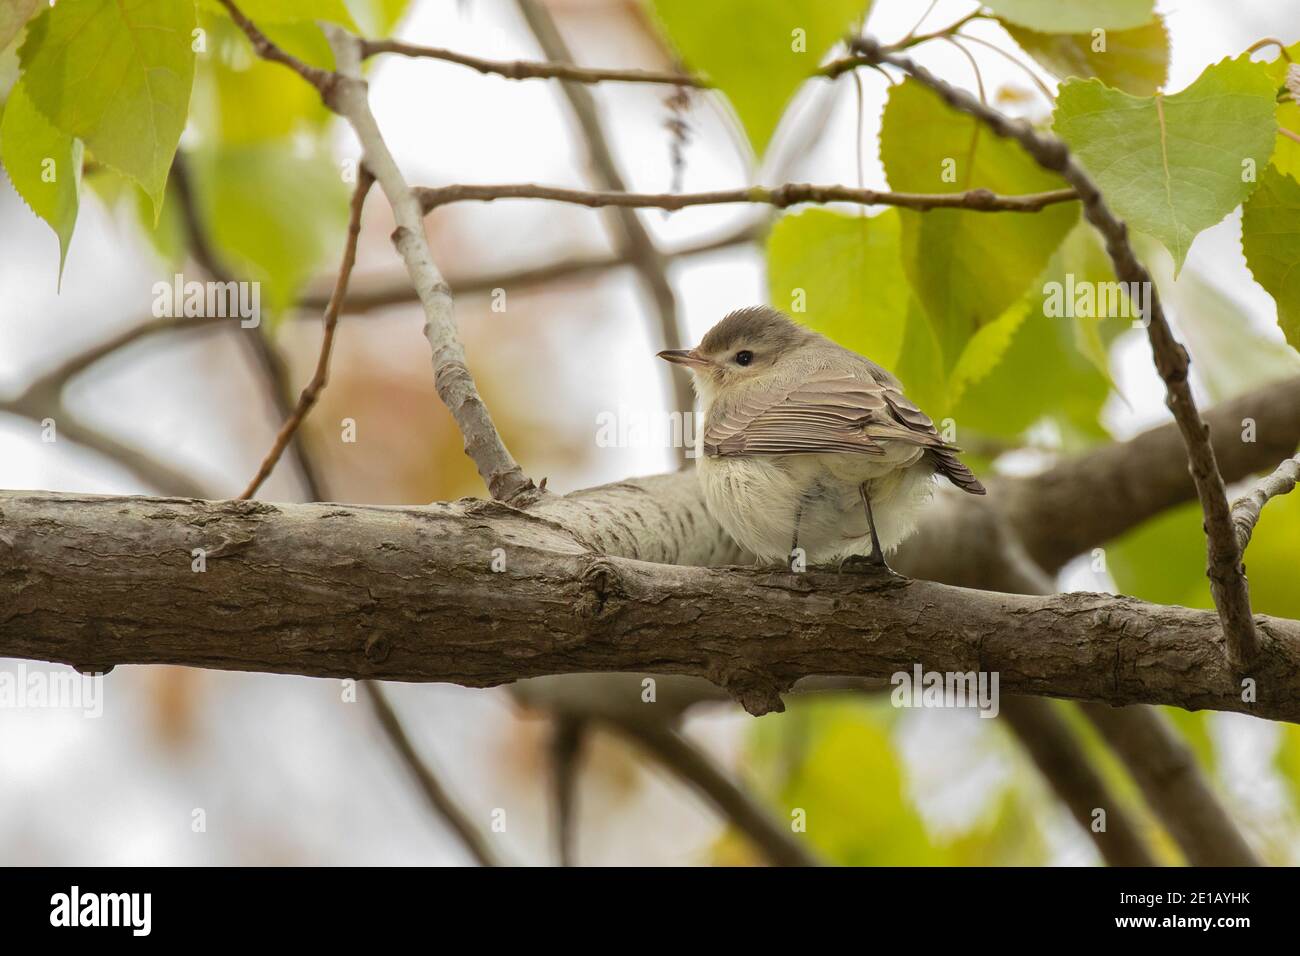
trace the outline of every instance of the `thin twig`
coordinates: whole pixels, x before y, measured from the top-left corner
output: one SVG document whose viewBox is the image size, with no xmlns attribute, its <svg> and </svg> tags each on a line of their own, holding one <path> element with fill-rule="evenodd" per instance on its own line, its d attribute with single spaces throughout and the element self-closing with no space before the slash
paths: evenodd
<svg viewBox="0 0 1300 956">
<path fill-rule="evenodd" d="M 630 193 L 618 191 L 597 191 L 521 183 L 517 184 L 456 184 L 440 187 L 417 187 L 414 191 L 427 212 L 439 206 L 462 201 L 492 201 L 502 199 L 542 199 L 596 208 L 610 206 L 678 210 L 692 206 L 746 203 L 768 205 L 781 209 L 804 203 L 846 202 L 869 206 L 886 205 L 922 210 L 953 208 L 985 212 L 1008 211 L 1032 213 L 1054 204 L 1074 201 L 1079 197 L 1073 188 L 1021 195 L 999 195 L 982 188 L 952 193 L 924 194 L 887 192 L 843 186 L 790 183 L 775 187 L 752 187 L 696 193 Z"/>
<path fill-rule="evenodd" d="M 622 68 L 594 68 L 580 67 L 568 62 L 539 62 L 519 60 L 491 60 L 442 48 L 413 44 L 391 39 L 362 39 L 362 59 L 381 53 L 391 53 L 409 57 L 436 59 L 465 66 L 484 74 L 497 75 L 513 80 L 536 79 L 557 79 L 588 84 L 606 81 L 708 88 L 714 86 L 707 77 L 677 72 Z"/>
<path fill-rule="evenodd" d="M 966 33 L 958 33 L 957 38 L 977 43 L 997 53 L 1018 67 L 1028 76 L 1045 98 L 1050 106 L 1055 105 L 1055 97 L 1049 88 L 1030 66 L 1008 51 L 985 39 Z"/>
<path fill-rule="evenodd" d="M 1104 238 L 1118 280 L 1150 290 L 1148 332 L 1156 367 L 1166 387 L 1168 406 L 1180 428 L 1205 519 L 1209 576 L 1212 595 L 1222 624 L 1228 660 L 1238 670 L 1245 668 L 1257 653 L 1259 641 L 1250 606 L 1248 587 L 1222 478 L 1206 426 L 1197 409 L 1188 378 L 1189 356 L 1170 329 L 1151 275 L 1138 260 L 1127 237 L 1127 226 L 1110 211 L 1098 187 L 1072 156 L 1067 146 L 1057 138 L 1036 132 L 1027 122 L 1012 120 L 951 85 L 904 55 L 889 52 L 871 37 L 852 40 L 853 49 L 870 60 L 894 66 L 936 92 L 950 107 L 980 119 L 997 135 L 1017 141 L 1040 166 L 1062 176 L 1082 199 L 1084 216 Z"/>
<path fill-rule="evenodd" d="M 329 24 L 325 29 L 340 73 L 327 104 L 350 124 L 363 148 L 363 164 L 369 168 L 390 203 L 397 224 L 392 237 L 425 312 L 425 334 L 432 351 L 435 388 L 457 424 L 465 442 L 465 449 L 494 498 L 501 500 L 526 500 L 537 496 L 539 489 L 525 474 L 504 443 L 471 375 L 455 325 L 452 293 L 432 257 L 425 232 L 421 207 L 385 142 L 370 107 L 365 82 L 360 78 L 361 59 L 358 39 Z"/>
<path fill-rule="evenodd" d="M 312 378 L 302 391 L 295 406 L 284 422 L 257 472 L 238 498 L 250 500 L 265 480 L 269 477 L 280 457 L 315 404 L 328 381 L 330 361 L 337 323 L 355 261 L 361 223 L 361 215 L 365 200 L 374 179 L 363 165 L 359 170 L 350 206 L 350 217 L 343 255 L 333 290 L 323 316 L 323 333 L 317 364 Z"/>
<path fill-rule="evenodd" d="M 1231 509 L 1232 519 L 1240 549 L 1244 552 L 1250 541 L 1263 508 L 1272 498 L 1290 493 L 1300 481 L 1300 455 L 1284 461 L 1268 476 L 1260 481 L 1250 493 L 1234 502 Z"/>
<path fill-rule="evenodd" d="M 379 723 L 396 751 L 418 784 L 430 807 L 461 841 L 479 865 L 491 867 L 500 865 L 494 853 L 473 823 L 446 790 L 427 761 L 418 754 L 378 683 L 365 680 L 364 685 Z"/>
<path fill-rule="evenodd" d="M 263 59 L 287 66 L 318 90 L 323 100 L 327 100 L 337 80 L 337 74 L 307 64 L 282 49 L 271 40 L 236 7 L 232 0 L 219 0 L 237 26 L 241 28 L 252 44 L 257 55 Z"/>
<path fill-rule="evenodd" d="M 667 259 L 657 247 L 634 208 L 612 207 L 612 218 L 617 229 L 616 244 L 635 270 L 655 304 L 657 329 L 652 327 L 654 351 L 681 348 L 685 343 L 676 295 L 668 275 Z M 590 90 L 580 83 L 567 81 L 560 85 L 579 124 L 592 174 L 605 191 L 626 193 L 626 184 L 619 170 Z M 557 63 L 571 63 L 573 58 L 554 21 L 544 6 L 534 0 L 516 0 L 519 9 L 547 59 Z M 666 368 L 659 372 L 666 377 L 673 396 L 673 412 L 688 416 L 694 408 L 694 392 L 685 376 L 674 375 Z M 685 464 L 686 447 L 678 450 L 680 463 Z"/>
<path fill-rule="evenodd" d="M 636 720 L 615 720 L 611 724 L 624 735 L 655 756 L 660 762 L 710 801 L 719 812 L 765 852 L 773 863 L 780 866 L 819 866 L 820 862 L 804 843 L 794 836 L 791 830 L 777 821 L 768 809 L 758 804 L 753 797 L 724 774 L 707 755 L 675 730 L 656 721 Z"/>
</svg>

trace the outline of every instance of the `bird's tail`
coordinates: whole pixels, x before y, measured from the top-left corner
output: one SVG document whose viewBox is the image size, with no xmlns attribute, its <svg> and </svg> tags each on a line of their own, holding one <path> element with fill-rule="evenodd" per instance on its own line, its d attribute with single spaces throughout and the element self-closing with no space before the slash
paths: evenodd
<svg viewBox="0 0 1300 956">
<path fill-rule="evenodd" d="M 962 490 L 972 494 L 981 495 L 986 494 L 986 489 L 973 473 L 957 456 L 954 452 L 944 449 L 938 449 L 931 452 L 937 473 L 945 476 L 956 486 Z"/>
</svg>

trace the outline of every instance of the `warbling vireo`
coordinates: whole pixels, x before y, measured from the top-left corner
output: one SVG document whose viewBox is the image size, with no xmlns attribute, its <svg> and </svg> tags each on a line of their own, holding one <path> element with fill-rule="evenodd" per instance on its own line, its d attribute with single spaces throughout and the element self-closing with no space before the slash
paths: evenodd
<svg viewBox="0 0 1300 956">
<path fill-rule="evenodd" d="M 658 357 L 690 368 L 705 420 L 697 439 L 697 466 L 709 510 L 735 541 L 762 562 L 786 562 L 802 547 L 807 565 L 826 565 L 865 553 L 872 563 L 886 566 L 885 558 L 914 528 L 919 511 L 932 494 L 936 474 L 971 494 L 985 494 L 985 488 L 936 430 L 930 418 L 904 396 L 900 383 L 885 369 L 765 306 L 733 311 L 709 331 L 695 349 L 662 351 Z"/>
</svg>

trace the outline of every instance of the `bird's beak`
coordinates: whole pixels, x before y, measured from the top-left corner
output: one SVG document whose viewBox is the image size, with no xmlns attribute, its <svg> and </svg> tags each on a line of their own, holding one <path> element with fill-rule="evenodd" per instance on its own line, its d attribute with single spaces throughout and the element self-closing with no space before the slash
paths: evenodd
<svg viewBox="0 0 1300 956">
<path fill-rule="evenodd" d="M 667 350 L 656 353 L 658 357 L 671 363 L 694 367 L 705 367 L 712 364 L 694 349 L 686 350 L 677 350 Z"/>
</svg>

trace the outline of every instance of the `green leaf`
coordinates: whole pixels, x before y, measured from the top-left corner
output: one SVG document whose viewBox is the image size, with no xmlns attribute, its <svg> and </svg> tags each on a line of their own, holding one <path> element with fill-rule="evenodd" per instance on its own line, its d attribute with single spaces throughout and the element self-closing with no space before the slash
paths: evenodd
<svg viewBox="0 0 1300 956">
<path fill-rule="evenodd" d="M 1060 80 L 1075 77 L 1096 77 L 1109 86 L 1134 95 L 1152 95 L 1163 86 L 1167 78 L 1169 51 L 1168 35 L 1163 20 L 1157 16 L 1152 22 L 1132 29 L 1111 31 L 1096 37 L 1088 33 L 1041 33 L 1004 21 L 1004 28 L 1030 56 Z"/>
<path fill-rule="evenodd" d="M 1044 33 L 1091 33 L 1094 29 L 1120 30 L 1138 27 L 1148 23 L 1153 18 L 1154 0 L 990 0 L 983 4 L 1005 21 Z"/>
<path fill-rule="evenodd" d="M 1243 57 L 1209 66 L 1191 86 L 1174 96 L 1135 97 L 1108 87 L 1095 79 L 1062 84 L 1054 117 L 1055 128 L 1096 181 L 1110 206 L 1130 227 L 1154 235 L 1173 253 L 1176 270 L 1181 268 L 1195 235 L 1225 217 L 1254 190 L 1254 172 L 1266 166 L 1275 144 L 1275 93 L 1264 67 Z"/>
<path fill-rule="evenodd" d="M 291 71 L 256 56 L 242 32 L 228 18 L 204 16 L 200 22 L 208 33 L 208 52 L 200 57 L 196 77 L 191 121 L 204 136 L 229 146 L 281 139 L 303 129 L 318 130 L 331 115 L 316 90 Z M 269 24 L 265 31 L 282 49 L 308 63 L 332 70 L 335 63 L 323 33 L 314 23 Z M 258 103 L 258 109 L 249 109 L 249 103 Z"/>
<path fill-rule="evenodd" d="M 353 32 L 358 32 L 359 28 L 343 0 L 239 0 L 237 6 L 246 17 L 260 28 L 263 24 L 310 23 L 317 21 L 326 21 L 338 24 Z M 202 0 L 202 4 L 206 10 L 225 12 L 225 7 L 215 0 Z"/>
<path fill-rule="evenodd" d="M 801 84 L 816 71 L 824 54 L 845 37 L 852 23 L 870 10 L 870 0 L 822 0 L 797 4 L 784 0 L 650 0 L 665 32 L 690 69 L 706 73 L 732 103 L 757 154 L 763 154 L 789 100 Z"/>
<path fill-rule="evenodd" d="M 775 224 L 767 243 L 770 298 L 777 306 L 792 312 L 809 326 L 892 370 L 901 352 L 910 293 L 900 263 L 900 229 L 897 210 L 891 209 L 875 217 L 848 215 L 824 209 L 810 209 L 796 215 L 785 215 Z M 794 311 L 801 299 L 807 315 Z"/>
<path fill-rule="evenodd" d="M 1052 205 L 1037 213 L 1001 212 L 993 213 L 947 209 L 926 211 L 901 210 L 904 269 L 933 326 L 944 368 L 952 369 L 971 337 L 982 327 L 998 319 L 1021 295 L 1047 264 L 1053 252 L 1072 227 L 1079 214 L 1076 202 Z M 980 187 L 1007 194 L 1023 194 L 1063 188 L 1063 180 L 1043 170 L 1016 145 L 989 133 L 972 118 L 949 109 L 931 92 L 911 79 L 891 89 L 881 124 L 881 156 L 891 188 L 901 191 L 950 193 Z"/>
<path fill-rule="evenodd" d="M 1300 69 L 1292 64 L 1300 63 L 1300 42 L 1286 48 L 1289 59 L 1279 56 L 1265 65 L 1271 79 L 1279 89 L 1286 87 L 1285 93 L 1277 107 L 1277 126 L 1300 135 L 1300 105 L 1297 101 L 1297 93 L 1287 86 L 1288 69 L 1293 72 Z M 1300 181 L 1300 142 L 1279 134 L 1272 162 L 1280 171 Z"/>
<path fill-rule="evenodd" d="M 38 0 L 0 0 L 0 50 L 6 48 L 43 4 Z"/>
<path fill-rule="evenodd" d="M 41 112 L 60 130 L 83 140 L 96 159 L 118 169 L 139 183 L 153 200 L 155 214 L 160 207 L 167 175 L 188 111 L 195 59 L 191 45 L 196 21 L 194 4 L 175 0 L 139 0 L 130 6 L 113 0 L 84 0 L 57 4 L 31 23 L 21 54 L 29 96 Z"/>
<path fill-rule="evenodd" d="M 980 327 L 966 343 L 952 371 L 949 381 L 948 407 L 955 406 L 971 386 L 987 378 L 1003 359 L 1018 328 L 1029 314 L 1029 307 L 1022 301 L 1014 304 L 1001 316 L 989 323 Z"/>
<path fill-rule="evenodd" d="M 263 282 L 262 304 L 277 313 L 290 304 L 301 287 L 320 268 L 330 268 L 326 260 L 338 250 L 346 222 L 347 191 L 333 162 L 321 152 L 302 159 L 284 144 L 265 143 L 206 149 L 193 154 L 193 167 L 200 211 L 223 262 L 240 278 Z"/>
<path fill-rule="evenodd" d="M 83 149 L 81 143 L 51 125 L 35 107 L 28 96 L 24 83 L 20 80 L 12 90 L 0 122 L 0 159 L 15 189 L 36 215 L 48 223 L 58 238 L 60 247 L 59 274 L 60 279 L 78 213 Z"/>
<path fill-rule="evenodd" d="M 1252 275 L 1276 300 L 1279 323 L 1288 342 L 1296 349 L 1300 349 L 1300 183 L 1270 166 L 1264 171 L 1257 189 L 1243 207 L 1242 228 L 1242 247 Z"/>
</svg>

